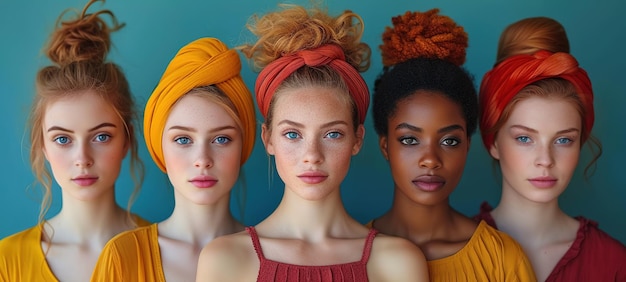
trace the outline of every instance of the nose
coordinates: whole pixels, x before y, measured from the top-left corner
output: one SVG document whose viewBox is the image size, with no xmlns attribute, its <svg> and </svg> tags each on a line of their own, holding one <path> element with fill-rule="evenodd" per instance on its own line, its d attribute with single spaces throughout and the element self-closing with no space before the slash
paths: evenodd
<svg viewBox="0 0 626 282">
<path fill-rule="evenodd" d="M 199 146 L 199 148 L 198 152 L 196 152 L 197 156 L 195 161 L 194 162 L 194 166 L 198 168 L 209 168 L 213 166 L 213 160 L 211 152 L 211 149 L 209 145 L 205 145 L 207 146 Z"/>
<path fill-rule="evenodd" d="M 423 152 L 419 160 L 419 165 L 421 168 L 432 169 L 438 169 L 442 166 L 442 162 L 440 157 L 436 148 L 433 148 L 433 145 L 426 145 L 423 149 L 422 148 Z"/>
<path fill-rule="evenodd" d="M 91 149 L 92 148 L 87 145 L 83 144 L 80 144 L 79 142 L 77 150 L 77 155 L 75 159 L 75 166 L 87 168 L 92 166 L 94 162 L 92 155 Z"/>
<path fill-rule="evenodd" d="M 310 140 L 307 142 L 305 142 L 306 146 L 306 150 L 305 152 L 304 159 L 303 159 L 305 163 L 315 164 L 322 163 L 324 159 L 323 154 L 321 149 L 322 145 L 320 140 Z"/>
<path fill-rule="evenodd" d="M 546 167 L 550 167 L 554 166 L 554 154 L 552 146 L 548 145 L 541 145 L 543 146 L 538 146 L 537 151 L 537 153 L 535 161 L 535 165 L 538 166 Z"/>
</svg>

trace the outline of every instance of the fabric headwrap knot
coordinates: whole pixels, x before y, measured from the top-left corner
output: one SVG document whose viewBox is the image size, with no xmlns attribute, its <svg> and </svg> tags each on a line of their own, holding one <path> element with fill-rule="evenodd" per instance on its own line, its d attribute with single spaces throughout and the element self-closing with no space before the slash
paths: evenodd
<svg viewBox="0 0 626 282">
<path fill-rule="evenodd" d="M 226 45 L 216 38 L 202 38 L 192 42 L 180 49 L 176 55 L 169 64 L 160 81 L 147 102 L 144 114 L 144 134 L 147 147 L 153 159 L 162 171 L 166 172 L 162 148 L 162 136 L 166 122 L 172 107 L 181 97 L 196 87 L 215 85 L 231 100 L 241 121 L 242 127 L 243 142 L 241 160 L 241 164 L 245 163 L 252 151 L 255 140 L 256 121 L 253 98 L 240 75 L 241 65 L 239 55 L 235 50 L 229 49 Z"/>
<path fill-rule="evenodd" d="M 303 66 L 317 67 L 327 65 L 336 71 L 344 80 L 355 103 L 360 123 L 364 123 L 370 99 L 369 90 L 364 80 L 357 70 L 345 60 L 345 54 L 340 46 L 332 44 L 327 44 L 313 49 L 303 50 L 287 55 L 281 57 L 269 64 L 260 72 L 255 85 L 256 98 L 258 106 L 262 115 L 266 118 L 268 113 L 270 103 L 275 92 L 285 79 L 297 70 Z"/>
<path fill-rule="evenodd" d="M 594 122 L 593 93 L 591 82 L 586 71 L 580 67 L 576 59 L 569 54 L 560 52 L 554 53 L 542 50 L 530 55 L 525 54 L 512 56 L 502 61 L 491 70 L 484 75 L 481 85 L 479 97 L 480 109 L 480 129 L 484 145 L 489 150 L 495 139 L 495 133 L 491 130 L 501 117 L 503 111 L 512 99 L 525 87 L 540 80 L 551 78 L 562 78 L 573 84 L 577 91 L 577 95 L 582 103 L 584 112 L 583 129 L 581 140 L 584 143 L 590 135 Z"/>
</svg>

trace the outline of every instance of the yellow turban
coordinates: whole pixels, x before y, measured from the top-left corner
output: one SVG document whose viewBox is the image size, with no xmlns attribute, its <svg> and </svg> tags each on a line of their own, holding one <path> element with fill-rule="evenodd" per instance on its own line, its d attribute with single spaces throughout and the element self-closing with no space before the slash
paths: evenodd
<svg viewBox="0 0 626 282">
<path fill-rule="evenodd" d="M 162 136 L 166 121 L 172 107 L 181 97 L 196 87 L 214 85 L 224 92 L 234 105 L 242 124 L 243 142 L 241 160 L 241 164 L 245 163 L 252 151 L 255 140 L 256 120 L 253 99 L 249 90 L 240 76 L 241 64 L 238 53 L 234 50 L 230 49 L 218 39 L 212 38 L 202 38 L 192 42 L 180 49 L 176 55 L 169 64 L 159 83 L 147 102 L 144 114 L 144 134 L 147 147 L 153 159 L 162 171 L 166 172 L 163 156 L 162 145 Z"/>
</svg>

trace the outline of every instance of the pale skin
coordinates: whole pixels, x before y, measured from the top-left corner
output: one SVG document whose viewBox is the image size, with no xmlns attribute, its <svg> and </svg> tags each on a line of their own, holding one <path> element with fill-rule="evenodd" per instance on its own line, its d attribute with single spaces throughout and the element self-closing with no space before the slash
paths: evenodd
<svg viewBox="0 0 626 282">
<path fill-rule="evenodd" d="M 449 205 L 449 195 L 455 189 L 461 178 L 470 144 L 466 129 L 466 122 L 460 106 L 438 92 L 421 90 L 399 102 L 395 111 L 388 121 L 388 134 L 379 137 L 379 144 L 383 155 L 389 162 L 394 180 L 394 199 L 391 209 L 373 222 L 373 226 L 386 234 L 402 237 L 408 239 L 421 248 L 428 261 L 447 257 L 456 253 L 465 246 L 477 228 L 477 222 L 456 211 Z"/>
<path fill-rule="evenodd" d="M 236 182 L 240 168 L 242 145 L 242 135 L 241 130 L 233 119 L 222 106 L 199 95 L 214 95 L 212 94 L 186 94 L 173 107 L 166 123 L 163 135 L 163 147 L 164 159 L 169 179 L 174 187 L 175 205 L 173 212 L 168 218 L 158 224 L 158 239 L 164 275 L 167 281 L 194 281 L 199 254 L 203 246 L 220 236 L 237 232 L 243 230 L 243 225 L 233 218 L 229 208 L 230 192 Z"/>
<path fill-rule="evenodd" d="M 555 98 L 530 97 L 517 103 L 509 118 L 496 135 L 496 139 L 490 150 L 491 157 L 499 161 L 503 176 L 502 196 L 499 204 L 491 213 L 499 229 L 509 234 L 521 244 L 531 262 L 538 280 L 545 281 L 555 266 L 567 251 L 575 239 L 579 226 L 579 222 L 562 211 L 558 204 L 558 197 L 567 188 L 579 159 L 581 144 L 581 116 L 571 102 Z"/>
<path fill-rule="evenodd" d="M 285 185 L 285 192 L 277 210 L 255 227 L 266 259 L 291 264 L 317 266 L 355 262 L 361 260 L 365 239 L 369 230 L 351 217 L 343 207 L 339 188 L 348 171 L 351 157 L 359 152 L 363 142 L 364 130 L 363 125 L 353 125 L 346 94 L 332 88 L 311 87 L 305 88 L 284 89 L 275 96 L 273 124 L 263 124 L 262 137 L 267 153 L 275 156 L 277 170 Z M 200 257 L 197 281 L 255 281 L 259 271 L 259 260 L 247 232 L 242 232 L 216 239 L 203 250 Z M 425 260 L 420 250 L 407 240 L 378 234 L 373 244 L 367 270 L 370 281 L 427 281 L 428 275 Z"/>
<path fill-rule="evenodd" d="M 128 213 L 115 202 L 114 184 L 120 171 L 122 161 L 128 150 L 128 144 L 123 123 L 111 106 L 93 91 L 85 90 L 69 97 L 61 98 L 47 106 L 42 125 L 44 144 L 43 152 L 51 168 L 55 180 L 61 188 L 63 204 L 59 213 L 45 222 L 41 244 L 48 265 L 59 281 L 88 281 L 102 248 L 112 237 L 121 232 L 135 227 L 135 223 L 130 220 Z"/>
</svg>

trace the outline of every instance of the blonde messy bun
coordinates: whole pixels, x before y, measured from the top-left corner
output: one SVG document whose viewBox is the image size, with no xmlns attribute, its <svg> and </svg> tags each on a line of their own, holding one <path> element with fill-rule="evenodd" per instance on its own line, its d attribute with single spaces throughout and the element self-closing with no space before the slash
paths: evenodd
<svg viewBox="0 0 626 282">
<path fill-rule="evenodd" d="M 104 62 L 111 45 L 110 33 L 123 27 L 125 24 L 119 24 L 111 11 L 107 10 L 101 10 L 91 14 L 85 13 L 91 5 L 100 0 L 91 0 L 83 9 L 75 20 L 62 21 L 63 17 L 67 11 L 62 14 L 57 21 L 58 28 L 53 33 L 48 47 L 46 51 L 47 56 L 55 63 L 61 66 L 80 61 L 92 61 L 101 63 Z M 101 17 L 101 15 L 109 15 L 112 20 L 112 25 L 110 28 L 107 24 Z"/>
<path fill-rule="evenodd" d="M 363 22 L 360 16 L 348 10 L 336 17 L 329 16 L 326 12 L 316 7 L 308 10 L 302 6 L 287 4 L 280 4 L 281 10 L 266 14 L 262 17 L 253 16 L 247 27 L 258 39 L 255 44 L 239 47 L 248 58 L 253 58 L 255 68 L 261 69 L 281 56 L 294 53 L 300 50 L 311 49 L 327 44 L 337 44 L 344 50 L 347 62 L 362 72 L 368 69 L 370 64 L 369 60 L 371 51 L 367 44 L 360 42 L 363 32 Z"/>
</svg>

